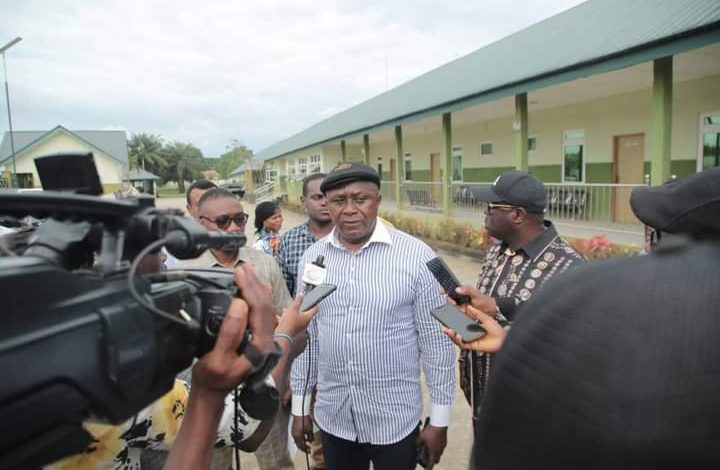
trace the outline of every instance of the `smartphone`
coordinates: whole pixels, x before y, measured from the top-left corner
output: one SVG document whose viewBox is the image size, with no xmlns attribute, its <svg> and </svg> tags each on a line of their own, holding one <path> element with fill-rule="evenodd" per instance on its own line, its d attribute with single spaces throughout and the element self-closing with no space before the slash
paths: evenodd
<svg viewBox="0 0 720 470">
<path fill-rule="evenodd" d="M 310 291 L 304 294 L 304 297 L 300 307 L 300 313 L 304 312 L 310 309 L 316 305 L 325 298 L 336 290 L 337 286 L 332 284 L 323 283 L 323 284 L 318 285 Z"/>
<path fill-rule="evenodd" d="M 456 303 L 460 305 L 468 303 L 470 300 L 469 296 L 457 293 L 455 289 L 461 286 L 457 278 L 456 278 L 442 258 L 436 257 L 426 263 L 427 267 L 445 291 Z"/>
<path fill-rule="evenodd" d="M 424 468 L 428 468 L 430 465 L 430 459 L 429 454 L 427 448 L 424 444 L 417 445 L 417 453 L 416 458 L 417 464 Z M 431 418 L 427 417 L 424 424 L 423 429 L 429 424 L 430 419 Z"/>
<path fill-rule="evenodd" d="M 453 330 L 459 334 L 466 343 L 483 337 L 486 333 L 485 329 L 475 321 L 468 317 L 454 306 L 450 304 L 446 304 L 431 311 L 432 315 L 445 326 Z"/>
</svg>

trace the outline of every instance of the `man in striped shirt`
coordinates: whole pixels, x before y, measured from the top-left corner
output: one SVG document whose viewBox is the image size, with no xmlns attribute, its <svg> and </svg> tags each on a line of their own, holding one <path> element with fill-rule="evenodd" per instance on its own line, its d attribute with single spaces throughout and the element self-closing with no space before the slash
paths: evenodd
<svg viewBox="0 0 720 470">
<path fill-rule="evenodd" d="M 367 470 L 371 461 L 375 470 L 415 469 L 418 443 L 427 447 L 430 462 L 438 462 L 445 447 L 455 382 L 453 345 L 442 333 L 429 311 L 445 302 L 425 263 L 436 255 L 427 245 L 411 236 L 378 222 L 377 213 L 381 200 L 379 175 L 370 167 L 356 163 L 345 163 L 334 169 L 321 185 L 335 226 L 332 232 L 307 250 L 298 267 L 298 279 L 307 264 L 322 254 L 327 271 L 325 282 L 338 285 L 337 291 L 323 301 L 309 328 L 310 344 L 293 365 L 291 384 L 293 392 L 293 437 L 303 451 L 312 437 L 312 423 L 308 409 L 312 390 L 317 390 L 314 419 L 321 430 L 327 470 Z M 419 371 L 422 363 L 431 397 L 430 423 L 421 432 L 418 425 L 423 413 Z"/>
</svg>

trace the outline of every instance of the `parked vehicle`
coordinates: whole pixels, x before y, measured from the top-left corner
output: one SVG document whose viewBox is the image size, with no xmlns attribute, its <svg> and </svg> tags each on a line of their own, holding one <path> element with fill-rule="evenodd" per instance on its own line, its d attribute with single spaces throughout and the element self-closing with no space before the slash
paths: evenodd
<svg viewBox="0 0 720 470">
<path fill-rule="evenodd" d="M 241 198 L 244 197 L 245 193 L 245 189 L 242 185 L 235 183 L 227 183 L 225 184 L 221 184 L 220 187 L 221 188 L 225 189 L 231 192 L 235 195 Z"/>
</svg>

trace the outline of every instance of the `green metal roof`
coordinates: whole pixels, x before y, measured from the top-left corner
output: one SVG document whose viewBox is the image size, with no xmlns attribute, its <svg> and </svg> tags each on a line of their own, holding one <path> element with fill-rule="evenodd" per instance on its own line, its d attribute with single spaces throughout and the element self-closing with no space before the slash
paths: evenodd
<svg viewBox="0 0 720 470">
<path fill-rule="evenodd" d="M 116 130 L 95 131 L 89 130 L 71 131 L 59 125 L 49 131 L 13 131 L 15 155 L 18 155 L 57 132 L 64 132 L 84 142 L 90 146 L 105 153 L 119 162 L 124 165 L 128 165 L 127 138 L 125 132 Z M 0 164 L 6 163 L 11 156 L 11 150 L 9 132 L 5 131 L 2 141 L 0 145 Z"/>
<path fill-rule="evenodd" d="M 152 173 L 142 169 L 136 169 L 128 171 L 128 176 L 123 178 L 123 181 L 132 181 L 153 180 L 159 180 L 160 177 Z"/>
<path fill-rule="evenodd" d="M 590 0 L 422 75 L 406 83 L 324 120 L 289 138 L 274 144 L 256 154 L 256 159 L 269 160 L 295 151 L 341 138 L 360 134 L 381 126 L 400 124 L 431 115 L 458 110 L 468 106 L 594 74 L 622 68 L 720 41 L 720 0 Z"/>
</svg>

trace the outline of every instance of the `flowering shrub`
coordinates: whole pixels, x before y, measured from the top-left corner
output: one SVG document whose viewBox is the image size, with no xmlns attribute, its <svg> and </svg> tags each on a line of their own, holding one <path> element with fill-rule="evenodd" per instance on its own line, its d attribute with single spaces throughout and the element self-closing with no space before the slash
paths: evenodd
<svg viewBox="0 0 720 470">
<path fill-rule="evenodd" d="M 612 257 L 623 256 L 632 256 L 638 253 L 638 248 L 634 247 L 615 244 L 611 243 L 608 237 L 604 235 L 597 235 L 587 239 L 577 239 L 569 238 L 568 240 L 574 248 L 585 256 L 589 261 L 607 259 Z"/>
</svg>

